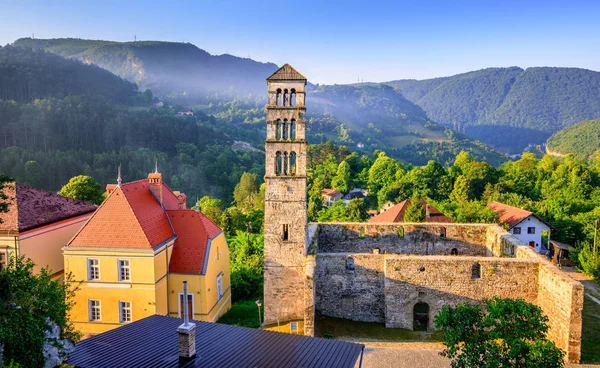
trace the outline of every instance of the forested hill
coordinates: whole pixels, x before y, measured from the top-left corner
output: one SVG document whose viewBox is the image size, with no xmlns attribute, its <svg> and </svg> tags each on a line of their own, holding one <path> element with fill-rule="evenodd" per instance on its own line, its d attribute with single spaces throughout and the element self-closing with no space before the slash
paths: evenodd
<svg viewBox="0 0 600 368">
<path fill-rule="evenodd" d="M 600 119 L 595 119 L 581 122 L 566 128 L 556 133 L 549 138 L 547 142 L 547 151 L 553 154 L 564 155 L 570 154 L 580 159 L 585 160 L 593 157 L 596 152 L 600 149 Z"/>
<path fill-rule="evenodd" d="M 85 65 L 78 61 L 66 59 L 40 50 L 36 51 L 28 49 L 7 46 L 0 48 L 0 100 L 13 100 L 19 102 L 29 102 L 50 97 L 61 98 L 71 95 L 101 96 L 111 101 L 122 102 L 137 94 L 136 84 L 128 82 L 105 70 L 94 66 Z"/>
<path fill-rule="evenodd" d="M 42 49 L 64 57 L 76 59 L 102 67 L 127 80 L 137 83 L 140 89 L 150 88 L 156 95 L 175 98 L 183 96 L 203 98 L 207 92 L 229 97 L 251 93 L 264 93 L 265 78 L 278 69 L 274 63 L 263 63 L 226 54 L 222 55 L 212 55 L 190 43 L 162 42 L 155 41 L 121 42 L 66 38 L 62 39 L 39 39 L 23 38 L 15 41 L 14 46 Z"/>
<path fill-rule="evenodd" d="M 431 119 L 445 125 L 451 125 L 455 122 L 466 129 L 466 134 L 505 151 L 520 152 L 528 143 L 542 143 L 553 133 L 576 122 L 600 116 L 600 72 L 576 68 L 537 67 L 525 69 L 511 67 L 509 68 L 492 68 L 446 77 L 419 81 L 413 80 L 398 80 L 385 83 L 399 88 L 406 98 L 422 107 Z"/>
<path fill-rule="evenodd" d="M 499 165 L 507 160 L 504 155 L 484 145 L 450 129 L 441 126 L 431 121 L 420 107 L 407 100 L 398 89 L 383 84 L 379 85 L 360 85 L 356 86 L 344 85 L 320 86 L 308 94 L 307 100 L 310 105 L 307 115 L 309 119 L 309 138 L 312 143 L 331 141 L 356 147 L 360 141 L 366 147 L 358 149 L 368 153 L 378 150 L 384 150 L 390 155 L 408 163 L 423 164 L 432 159 L 445 163 L 452 162 L 457 154 L 463 150 L 493 165 Z"/>
</svg>

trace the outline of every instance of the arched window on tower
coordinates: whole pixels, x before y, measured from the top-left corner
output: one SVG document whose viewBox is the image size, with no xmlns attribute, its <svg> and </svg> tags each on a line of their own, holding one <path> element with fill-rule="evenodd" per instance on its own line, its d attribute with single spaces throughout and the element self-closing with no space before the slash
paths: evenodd
<svg viewBox="0 0 600 368">
<path fill-rule="evenodd" d="M 283 94 L 283 106 L 285 107 L 289 106 L 289 94 L 287 89 L 284 89 Z"/>
<path fill-rule="evenodd" d="M 276 92 L 276 104 L 277 106 L 281 106 L 282 100 L 282 93 L 281 89 L 277 89 Z"/>
<path fill-rule="evenodd" d="M 296 160 L 296 154 L 293 150 L 290 154 L 290 175 L 296 175 L 296 165 L 297 167 Z"/>
<path fill-rule="evenodd" d="M 291 89 L 290 98 L 290 105 L 291 107 L 295 107 L 296 105 L 296 91 L 295 89 Z"/>
<path fill-rule="evenodd" d="M 295 140 L 296 138 L 296 120 L 294 119 L 292 119 L 290 123 L 290 138 L 291 140 Z"/>
<path fill-rule="evenodd" d="M 275 123 L 276 135 L 276 139 L 279 140 L 281 139 L 281 120 L 279 119 L 277 119 Z"/>
<path fill-rule="evenodd" d="M 282 127 L 283 127 L 282 139 L 285 140 L 289 139 L 289 131 L 288 120 L 286 119 L 284 119 Z"/>
<path fill-rule="evenodd" d="M 289 171 L 288 164 L 289 164 L 288 157 L 288 153 L 286 152 L 284 152 L 283 157 L 283 172 L 282 170 L 283 175 L 289 175 Z"/>
<path fill-rule="evenodd" d="M 278 175 L 282 175 L 283 162 L 282 161 L 282 155 L 280 151 L 276 152 L 275 169 L 275 174 Z"/>
</svg>

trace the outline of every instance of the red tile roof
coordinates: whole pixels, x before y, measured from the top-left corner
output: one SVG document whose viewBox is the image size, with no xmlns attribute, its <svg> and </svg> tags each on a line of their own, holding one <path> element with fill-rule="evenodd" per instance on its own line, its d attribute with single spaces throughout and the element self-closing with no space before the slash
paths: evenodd
<svg viewBox="0 0 600 368">
<path fill-rule="evenodd" d="M 497 214 L 498 214 L 500 222 L 508 225 L 512 228 L 527 218 L 527 217 L 532 216 L 536 218 L 551 228 L 554 229 L 551 225 L 541 218 L 535 214 L 527 210 L 515 207 L 498 202 L 493 202 L 488 205 L 488 207 Z"/>
<path fill-rule="evenodd" d="M 167 212 L 174 229 L 177 237 L 169 266 L 169 272 L 176 273 L 205 273 L 204 267 L 208 253 L 208 248 L 209 240 L 221 232 L 217 225 L 200 212 L 192 210 L 172 210 Z"/>
<path fill-rule="evenodd" d="M 340 190 L 339 192 L 338 190 L 325 188 L 326 189 L 322 189 L 322 194 L 325 195 L 332 197 L 336 196 L 341 194 Z"/>
<path fill-rule="evenodd" d="M 91 218 L 71 241 L 68 246 L 95 247 L 134 248 L 152 248 L 166 241 L 175 235 L 170 225 L 165 212 L 149 190 L 149 183 L 146 179 L 134 182 L 123 184 L 121 188 L 116 187 Z M 163 204 L 166 210 L 178 209 L 178 200 L 168 187 L 163 182 L 162 186 L 163 194 Z"/>
<path fill-rule="evenodd" d="M 115 187 L 113 191 L 67 246 L 83 247 L 132 248 L 153 248 L 176 236 L 169 266 L 170 272 L 183 273 L 205 273 L 204 267 L 209 240 L 221 232 L 220 228 L 202 213 L 187 209 L 179 209 L 178 197 L 162 182 L 163 207 L 151 192 L 149 180 L 142 180 Z"/>
<path fill-rule="evenodd" d="M 64 197 L 54 193 L 12 182 L 5 185 L 3 191 L 9 198 L 8 213 L 0 213 L 0 230 L 7 231 L 17 231 L 21 232 L 92 212 L 98 207 L 95 205 L 82 201 Z"/>
<path fill-rule="evenodd" d="M 392 207 L 378 215 L 371 218 L 368 222 L 389 223 L 395 223 L 404 222 L 404 218 L 406 210 L 410 204 L 412 200 L 407 199 Z M 426 222 L 439 223 L 452 223 L 453 221 L 442 213 L 436 208 L 429 204 L 429 211 L 430 217 L 426 219 Z M 428 204 L 425 200 L 421 200 L 423 207 L 427 206 Z"/>
</svg>

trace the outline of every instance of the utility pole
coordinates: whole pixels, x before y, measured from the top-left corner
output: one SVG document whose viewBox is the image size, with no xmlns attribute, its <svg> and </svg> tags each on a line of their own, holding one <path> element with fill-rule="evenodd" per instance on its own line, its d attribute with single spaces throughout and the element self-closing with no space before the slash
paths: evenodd
<svg viewBox="0 0 600 368">
<path fill-rule="evenodd" d="M 597 232 L 599 220 L 595 220 L 594 225 L 594 238 L 593 251 L 594 257 L 596 257 L 597 251 Z"/>
</svg>

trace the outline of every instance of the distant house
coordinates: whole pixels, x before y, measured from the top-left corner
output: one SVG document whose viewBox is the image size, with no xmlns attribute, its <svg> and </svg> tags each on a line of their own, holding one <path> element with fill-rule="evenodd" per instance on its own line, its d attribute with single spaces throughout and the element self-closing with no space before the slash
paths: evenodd
<svg viewBox="0 0 600 368">
<path fill-rule="evenodd" d="M 544 234 L 550 239 L 551 230 L 555 230 L 551 225 L 535 214 L 529 211 L 497 202 L 493 202 L 487 206 L 498 215 L 501 223 L 509 226 L 509 231 L 519 240 L 535 249 L 538 253 L 548 255 L 550 252 L 542 242 L 542 238 Z"/>
<path fill-rule="evenodd" d="M 337 190 L 325 188 L 322 191 L 323 206 L 328 207 L 329 207 L 339 200 L 341 200 L 343 196 L 341 192 Z"/>
<path fill-rule="evenodd" d="M 372 217 L 377 216 L 378 212 L 377 210 L 368 210 L 367 213 L 369 217 L 369 219 L 374 218 Z"/>
<path fill-rule="evenodd" d="M 549 241 L 552 246 L 552 263 L 562 266 L 575 266 L 574 262 L 569 258 L 569 252 L 576 250 L 572 246 L 552 240 Z"/>
<path fill-rule="evenodd" d="M 194 116 L 194 114 L 192 110 L 187 110 L 185 111 L 181 111 L 177 113 L 177 116 Z"/>
<path fill-rule="evenodd" d="M 161 101 L 156 101 L 158 102 L 155 102 L 151 105 L 154 107 L 163 107 L 164 105 L 165 104 Z"/>
<path fill-rule="evenodd" d="M 319 367 L 348 368 L 361 367 L 364 345 L 338 340 L 318 338 L 208 322 L 188 321 L 184 319 L 158 315 L 153 315 L 83 340 L 76 344 L 75 349 L 69 356 L 67 363 L 71 366 L 82 368 L 105 367 L 188 367 Z"/>
<path fill-rule="evenodd" d="M 376 216 L 372 217 L 368 222 L 391 223 L 396 223 L 405 222 L 404 217 L 406 210 L 411 203 L 411 199 L 407 199 L 395 205 Z M 438 223 L 452 223 L 453 221 L 442 213 L 436 208 L 428 203 L 424 200 L 420 200 L 425 210 L 426 216 L 425 222 Z"/>
<path fill-rule="evenodd" d="M 48 267 L 53 279 L 62 279 L 64 268 L 62 249 L 92 215 L 98 206 L 89 203 L 61 196 L 57 194 L 13 182 L 5 184 L 3 191 L 9 198 L 8 212 L 0 214 L 0 269 L 6 265 L 9 257 L 15 255 L 29 257 L 35 264 L 34 271 L 39 272 L 43 267 Z"/>
<path fill-rule="evenodd" d="M 346 205 L 350 200 L 358 198 L 359 199 L 363 199 L 367 196 L 360 190 L 353 190 L 343 196 L 342 199 Z"/>
<path fill-rule="evenodd" d="M 357 144 L 357 148 L 361 149 L 365 147 L 364 143 L 362 142 L 358 142 Z"/>
<path fill-rule="evenodd" d="M 383 204 L 381 208 L 380 213 L 382 213 L 386 211 L 396 205 L 391 201 L 387 201 L 387 202 Z"/>
</svg>

